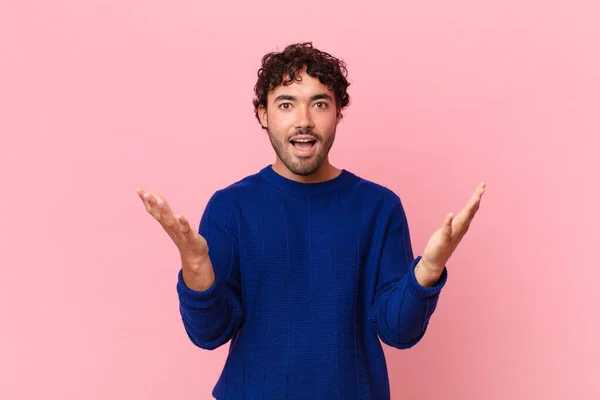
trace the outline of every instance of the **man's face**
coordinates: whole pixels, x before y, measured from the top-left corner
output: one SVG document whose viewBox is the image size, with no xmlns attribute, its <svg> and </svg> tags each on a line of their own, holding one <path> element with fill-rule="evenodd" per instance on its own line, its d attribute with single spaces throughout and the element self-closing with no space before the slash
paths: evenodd
<svg viewBox="0 0 600 400">
<path fill-rule="evenodd" d="M 336 127 L 340 119 L 336 107 L 335 94 L 331 91 L 316 78 L 310 77 L 303 68 L 298 74 L 302 78 L 302 82 L 295 82 L 287 86 L 281 85 L 267 95 L 267 108 L 259 106 L 259 113 L 261 124 L 267 129 L 271 143 L 278 158 L 288 170 L 297 175 L 304 176 L 310 175 L 317 171 L 327 159 L 335 138 Z"/>
</svg>

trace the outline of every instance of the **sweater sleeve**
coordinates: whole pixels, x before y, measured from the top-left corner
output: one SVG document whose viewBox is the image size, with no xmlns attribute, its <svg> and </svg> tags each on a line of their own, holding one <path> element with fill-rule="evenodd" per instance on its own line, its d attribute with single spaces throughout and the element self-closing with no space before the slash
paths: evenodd
<svg viewBox="0 0 600 400">
<path fill-rule="evenodd" d="M 215 280 L 212 286 L 204 291 L 194 291 L 186 286 L 180 269 L 177 281 L 177 291 L 180 305 L 179 307 L 184 327 L 189 338 L 198 347 L 209 350 L 215 349 L 224 344 L 232 338 L 242 323 L 243 315 L 241 304 L 241 292 L 239 258 L 235 229 L 225 205 L 220 201 L 220 192 L 216 192 L 209 201 L 201 219 L 198 233 L 206 239 L 209 249 L 209 256 L 215 272 Z"/>
<path fill-rule="evenodd" d="M 412 347 L 421 340 L 425 333 L 430 319 L 436 307 L 441 290 L 447 279 L 447 271 L 446 266 L 435 287 L 423 287 L 417 282 L 414 269 L 421 257 L 414 259 L 412 249 L 407 220 L 400 199 L 396 196 L 396 202 L 386 224 L 378 273 L 374 299 L 369 315 L 370 324 L 383 342 L 395 348 L 404 349 Z"/>
</svg>

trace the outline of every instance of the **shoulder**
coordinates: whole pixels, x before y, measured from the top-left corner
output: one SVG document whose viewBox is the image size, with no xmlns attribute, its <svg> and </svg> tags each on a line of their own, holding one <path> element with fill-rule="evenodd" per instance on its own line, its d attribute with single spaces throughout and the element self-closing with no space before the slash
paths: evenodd
<svg viewBox="0 0 600 400">
<path fill-rule="evenodd" d="M 379 202 L 386 207 L 393 208 L 401 204 L 400 196 L 392 189 L 384 185 L 358 175 L 357 178 L 354 189 L 360 193 L 365 200 Z"/>
<path fill-rule="evenodd" d="M 245 176 L 234 182 L 221 187 L 216 190 L 209 199 L 207 207 L 212 208 L 216 207 L 232 211 L 238 207 L 239 203 L 249 196 L 256 195 L 256 188 L 259 179 L 257 173 Z"/>
<path fill-rule="evenodd" d="M 242 178 L 217 190 L 215 194 L 224 199 L 240 197 L 246 196 L 256 191 L 256 187 L 259 180 L 258 173 L 253 174 L 249 175 Z"/>
</svg>

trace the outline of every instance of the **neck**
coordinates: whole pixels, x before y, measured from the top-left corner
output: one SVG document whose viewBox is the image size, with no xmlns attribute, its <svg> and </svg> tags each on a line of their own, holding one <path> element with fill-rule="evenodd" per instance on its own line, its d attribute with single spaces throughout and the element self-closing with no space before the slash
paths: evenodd
<svg viewBox="0 0 600 400">
<path fill-rule="evenodd" d="M 324 182 L 336 178 L 341 172 L 341 170 L 331 165 L 327 158 L 323 163 L 315 172 L 307 176 L 297 175 L 288 169 L 278 157 L 272 167 L 275 172 L 284 177 L 300 183 L 315 183 Z"/>
</svg>

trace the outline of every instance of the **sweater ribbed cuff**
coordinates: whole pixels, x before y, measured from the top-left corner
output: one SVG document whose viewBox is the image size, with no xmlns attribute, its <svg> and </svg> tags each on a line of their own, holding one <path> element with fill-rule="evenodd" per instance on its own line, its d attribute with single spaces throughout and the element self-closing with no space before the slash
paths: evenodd
<svg viewBox="0 0 600 400">
<path fill-rule="evenodd" d="M 218 302 L 224 293 L 223 283 L 216 278 L 211 287 L 203 291 L 196 291 L 189 288 L 184 282 L 182 270 L 180 270 L 178 274 L 177 291 L 181 302 L 182 302 L 192 307 L 201 309 L 210 308 Z"/>
<path fill-rule="evenodd" d="M 434 296 L 439 294 L 441 290 L 444 286 L 447 280 L 447 268 L 445 267 L 438 281 L 435 286 L 431 287 L 427 287 L 421 286 L 418 282 L 416 278 L 414 269 L 420 260 L 422 256 L 419 256 L 411 263 L 409 277 L 409 283 L 406 289 L 420 298 L 425 298 Z"/>
</svg>

